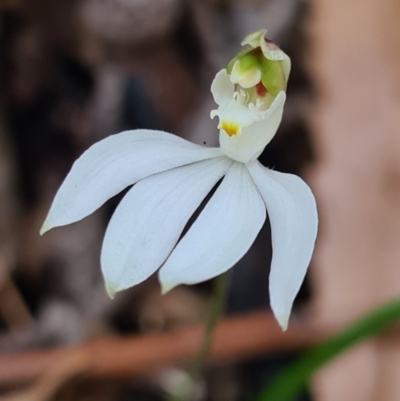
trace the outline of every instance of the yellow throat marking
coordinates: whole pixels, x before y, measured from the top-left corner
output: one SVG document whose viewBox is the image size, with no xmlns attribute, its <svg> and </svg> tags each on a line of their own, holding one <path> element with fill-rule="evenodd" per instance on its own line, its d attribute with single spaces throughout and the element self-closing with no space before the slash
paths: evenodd
<svg viewBox="0 0 400 401">
<path fill-rule="evenodd" d="M 239 126 L 237 124 L 230 122 L 223 121 L 219 124 L 218 128 L 224 130 L 229 137 L 231 137 L 237 135 L 239 130 Z"/>
</svg>

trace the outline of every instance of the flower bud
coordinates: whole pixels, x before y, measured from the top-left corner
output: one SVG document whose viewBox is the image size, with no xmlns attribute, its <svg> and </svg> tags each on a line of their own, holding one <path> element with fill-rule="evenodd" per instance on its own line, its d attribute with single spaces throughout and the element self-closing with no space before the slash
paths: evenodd
<svg viewBox="0 0 400 401">
<path fill-rule="evenodd" d="M 249 103 L 255 103 L 258 98 L 262 109 L 268 108 L 280 91 L 286 91 L 286 86 L 290 71 L 290 59 L 277 45 L 265 38 L 266 30 L 261 30 L 249 35 L 243 40 L 242 45 L 248 45 L 251 47 L 246 49 L 233 58 L 226 68 L 232 83 L 237 85 L 237 91 L 245 90 Z"/>
</svg>

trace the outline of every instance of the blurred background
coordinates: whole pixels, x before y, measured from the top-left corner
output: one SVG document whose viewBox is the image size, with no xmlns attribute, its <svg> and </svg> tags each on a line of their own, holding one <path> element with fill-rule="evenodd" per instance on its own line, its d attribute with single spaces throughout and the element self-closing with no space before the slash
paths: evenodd
<svg viewBox="0 0 400 401">
<path fill-rule="evenodd" d="M 164 400 L 184 378 L 190 356 L 197 350 L 212 283 L 177 288 L 161 298 L 156 277 L 111 299 L 106 296 L 99 265 L 100 246 L 106 225 L 121 196 L 117 196 L 89 218 L 40 237 L 38 233 L 54 195 L 75 159 L 93 143 L 124 129 L 147 128 L 169 131 L 199 144 L 218 145 L 217 125 L 208 116 L 214 105 L 209 89 L 213 77 L 239 50 L 244 35 L 261 28 L 293 59 L 283 122 L 277 135 L 259 159 L 268 167 L 302 176 L 315 191 L 321 220 L 319 239 L 309 274 L 297 300 L 289 331 L 283 334 L 268 311 L 268 276 L 271 253 L 269 224 L 264 227 L 249 253 L 231 270 L 225 318 L 218 330 L 211 360 L 194 396 L 196 400 L 234 401 L 251 400 L 305 347 L 316 343 L 323 334 L 339 328 L 373 306 L 400 294 L 400 49 L 400 3 L 393 0 L 0 0 L 0 399 L 31 401 L 57 400 Z M 377 337 L 353 349 L 317 373 L 308 392 L 298 396 L 295 401 L 400 401 L 400 340 L 396 335 Z"/>
</svg>

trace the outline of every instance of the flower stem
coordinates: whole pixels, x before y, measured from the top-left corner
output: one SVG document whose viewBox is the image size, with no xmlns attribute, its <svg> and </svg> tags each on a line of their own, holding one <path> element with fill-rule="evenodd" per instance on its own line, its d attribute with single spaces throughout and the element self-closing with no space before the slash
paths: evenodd
<svg viewBox="0 0 400 401">
<path fill-rule="evenodd" d="M 200 379 L 203 368 L 204 362 L 210 350 L 212 341 L 212 336 L 216 325 L 225 308 L 226 295 L 228 284 L 228 273 L 223 273 L 215 279 L 213 292 L 209 304 L 207 318 L 205 322 L 202 342 L 193 361 L 189 372 L 194 384 Z"/>
<path fill-rule="evenodd" d="M 193 391 L 202 374 L 205 360 L 210 350 L 212 343 L 212 338 L 214 330 L 219 319 L 224 310 L 228 285 L 228 273 L 224 273 L 214 279 L 214 288 L 209 303 L 201 344 L 193 360 L 189 369 L 190 381 L 190 385 L 180 389 L 181 390 L 169 398 L 169 401 L 181 401 L 190 400 Z"/>
</svg>

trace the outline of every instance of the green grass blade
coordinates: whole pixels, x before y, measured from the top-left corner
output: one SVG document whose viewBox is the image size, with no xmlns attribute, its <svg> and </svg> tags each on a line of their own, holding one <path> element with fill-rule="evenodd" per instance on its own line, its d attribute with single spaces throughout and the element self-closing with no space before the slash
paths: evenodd
<svg viewBox="0 0 400 401">
<path fill-rule="evenodd" d="M 390 324 L 400 319 L 400 299 L 396 299 L 379 307 L 360 319 L 352 323 L 337 334 L 329 338 L 318 345 L 310 349 L 297 361 L 291 365 L 265 389 L 257 399 L 257 401 L 288 401 L 307 385 L 311 375 L 321 367 L 347 349 L 365 339 L 376 334 L 386 327 Z"/>
</svg>

